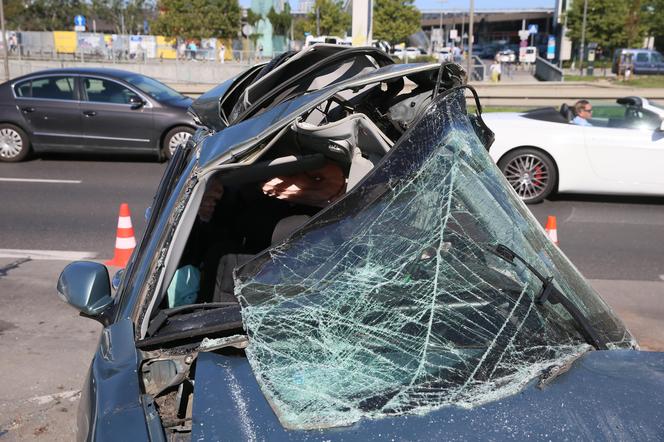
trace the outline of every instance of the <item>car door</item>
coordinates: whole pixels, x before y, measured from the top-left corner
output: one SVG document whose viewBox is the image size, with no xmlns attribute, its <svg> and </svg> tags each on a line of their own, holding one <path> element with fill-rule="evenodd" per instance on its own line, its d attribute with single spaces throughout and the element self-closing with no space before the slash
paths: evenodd
<svg viewBox="0 0 664 442">
<path fill-rule="evenodd" d="M 639 74 L 652 74 L 652 68 L 649 55 L 647 52 L 637 52 L 634 61 L 634 73 Z"/>
<path fill-rule="evenodd" d="M 613 110 L 614 117 L 607 118 L 607 127 L 597 126 L 602 122 L 601 118 L 591 120 L 596 124 L 590 127 L 584 127 L 587 153 L 594 173 L 601 181 L 611 186 L 611 190 L 624 193 L 644 191 L 648 188 L 657 187 L 661 188 L 664 183 L 664 175 L 661 171 L 664 160 L 664 135 L 658 131 L 661 119 L 649 111 L 629 106 L 614 106 L 622 112 L 620 119 Z"/>
<path fill-rule="evenodd" d="M 26 127 L 31 134 L 31 142 L 37 147 L 43 147 L 61 149 L 81 148 L 84 142 L 82 135 L 79 95 L 76 86 L 76 75 L 69 74 L 51 75 L 34 77 L 14 84 L 14 92 L 16 99 L 16 103 L 26 121 Z"/>
<path fill-rule="evenodd" d="M 92 150 L 114 150 L 149 151 L 154 149 L 157 144 L 157 137 L 154 132 L 153 115 L 153 107 L 149 100 L 131 88 L 117 81 L 107 78 L 91 76 L 81 76 L 81 88 L 83 95 L 81 110 L 83 130 L 86 141 L 86 147 Z M 143 100 L 143 105 L 134 104 L 129 101 L 136 98 Z"/>
</svg>

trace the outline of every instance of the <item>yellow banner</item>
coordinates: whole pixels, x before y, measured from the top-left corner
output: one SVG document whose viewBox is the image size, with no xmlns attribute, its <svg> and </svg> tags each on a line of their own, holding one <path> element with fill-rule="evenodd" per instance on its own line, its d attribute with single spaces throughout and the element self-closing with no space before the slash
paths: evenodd
<svg viewBox="0 0 664 442">
<path fill-rule="evenodd" d="M 75 53 L 77 45 L 77 33 L 70 31 L 55 31 L 53 32 L 55 48 L 58 53 Z"/>
<path fill-rule="evenodd" d="M 162 36 L 156 36 L 157 50 L 157 58 L 166 59 L 176 59 L 177 55 L 176 47 L 176 43 L 175 39 Z"/>
</svg>

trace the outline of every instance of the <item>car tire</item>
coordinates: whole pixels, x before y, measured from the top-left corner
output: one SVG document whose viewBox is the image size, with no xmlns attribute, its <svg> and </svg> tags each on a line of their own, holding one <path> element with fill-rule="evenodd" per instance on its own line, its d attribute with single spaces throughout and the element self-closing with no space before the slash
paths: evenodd
<svg viewBox="0 0 664 442">
<path fill-rule="evenodd" d="M 520 148 L 512 151 L 501 158 L 498 163 L 499 168 L 519 197 L 527 204 L 532 204 L 540 202 L 546 198 L 556 189 L 557 183 L 557 169 L 554 160 L 547 154 L 540 150 L 532 148 Z"/>
<path fill-rule="evenodd" d="M 163 138 L 162 147 L 160 153 L 160 160 L 169 160 L 174 155 L 175 151 L 179 145 L 185 143 L 194 133 L 194 129 L 187 126 L 177 126 L 167 132 Z"/>
<path fill-rule="evenodd" d="M 27 134 L 20 128 L 14 125 L 4 123 L 6 124 L 0 124 L 0 161 L 5 162 L 18 162 L 26 159 L 30 152 L 30 143 Z"/>
</svg>

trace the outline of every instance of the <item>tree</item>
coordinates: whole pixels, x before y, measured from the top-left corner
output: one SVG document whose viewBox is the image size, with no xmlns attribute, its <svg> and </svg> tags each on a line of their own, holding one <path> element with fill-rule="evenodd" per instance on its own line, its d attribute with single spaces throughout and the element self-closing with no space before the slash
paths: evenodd
<svg viewBox="0 0 664 442">
<path fill-rule="evenodd" d="M 420 22 L 421 18 L 421 13 L 414 5 L 414 0 L 376 0 L 374 8 L 374 21 L 373 34 L 374 38 L 387 41 L 393 44 L 404 42 L 407 37 L 419 31 L 421 28 Z"/>
<path fill-rule="evenodd" d="M 330 35 L 345 36 L 351 24 L 351 18 L 350 14 L 344 11 L 341 0 L 316 0 L 311 12 L 307 16 L 305 20 L 296 20 L 294 24 L 296 38 L 302 38 L 305 32 L 312 34 L 316 34 L 317 28 L 317 23 L 316 12 L 318 9 L 319 35 Z"/>
<path fill-rule="evenodd" d="M 640 0 L 588 0 L 586 31 L 586 42 L 595 42 L 605 49 L 612 49 L 620 47 L 626 47 L 641 46 L 647 28 L 641 19 L 643 13 Z M 575 0 L 568 14 L 569 37 L 580 44 L 581 40 L 584 0 Z"/>
<path fill-rule="evenodd" d="M 272 6 L 267 16 L 267 17 L 273 27 L 274 35 L 280 35 L 285 36 L 289 33 L 292 21 L 291 9 L 289 3 L 285 2 L 284 9 L 281 13 L 277 13 Z"/>
<path fill-rule="evenodd" d="M 102 20 L 112 25 L 115 33 L 127 33 L 131 34 L 138 33 L 143 33 L 143 26 L 144 20 L 151 16 L 155 6 L 145 0 L 92 0 L 90 4 L 90 19 L 95 19 Z"/>
<path fill-rule="evenodd" d="M 159 0 L 158 7 L 159 15 L 153 24 L 153 32 L 167 36 L 194 39 L 217 37 L 223 37 L 228 38 L 236 35 L 240 25 L 240 7 L 237 0 Z"/>
<path fill-rule="evenodd" d="M 643 22 L 647 29 L 648 35 L 657 38 L 655 39 L 664 38 L 664 0 L 648 0 L 643 7 Z"/>
<path fill-rule="evenodd" d="M 10 27 L 23 30 L 47 31 L 72 30 L 74 25 L 73 20 L 74 16 L 79 14 L 84 15 L 88 12 L 88 5 L 80 0 L 35 0 L 31 2 L 21 3 L 20 7 L 14 3 L 10 7 L 18 11 L 18 15 L 14 16 L 12 11 L 6 14 Z"/>
</svg>

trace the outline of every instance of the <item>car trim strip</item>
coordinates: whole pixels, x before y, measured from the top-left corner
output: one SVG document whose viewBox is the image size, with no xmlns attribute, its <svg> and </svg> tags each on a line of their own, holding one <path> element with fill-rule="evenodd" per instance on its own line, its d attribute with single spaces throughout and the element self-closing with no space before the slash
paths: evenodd
<svg viewBox="0 0 664 442">
<path fill-rule="evenodd" d="M 67 137 L 78 138 L 93 139 L 116 140 L 127 141 L 150 142 L 150 139 L 141 139 L 127 138 L 115 137 L 95 136 L 83 135 L 63 134 L 40 132 L 34 132 L 34 136 L 46 136 Z"/>
</svg>

